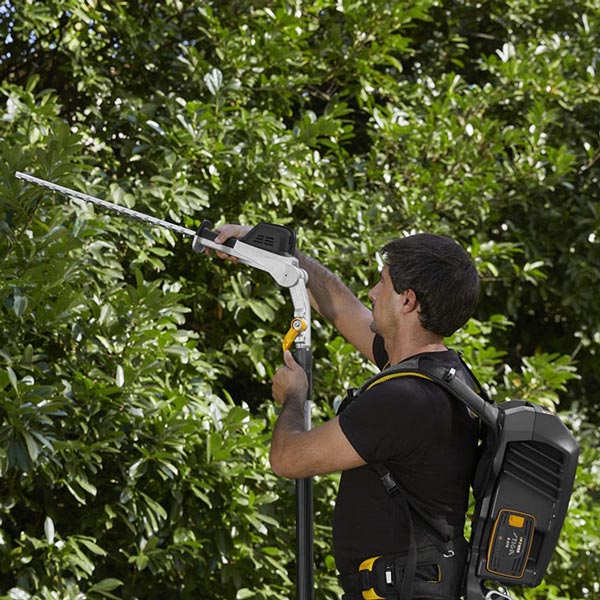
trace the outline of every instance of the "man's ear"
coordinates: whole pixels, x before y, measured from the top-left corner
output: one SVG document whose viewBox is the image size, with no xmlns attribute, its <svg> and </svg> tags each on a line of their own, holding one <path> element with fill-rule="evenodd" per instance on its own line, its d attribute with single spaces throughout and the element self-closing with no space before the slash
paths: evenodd
<svg viewBox="0 0 600 600">
<path fill-rule="evenodd" d="M 403 291 L 400 299 L 402 308 L 404 312 L 410 312 L 414 310 L 418 310 L 419 304 L 417 297 L 414 291 L 410 288 Z"/>
</svg>

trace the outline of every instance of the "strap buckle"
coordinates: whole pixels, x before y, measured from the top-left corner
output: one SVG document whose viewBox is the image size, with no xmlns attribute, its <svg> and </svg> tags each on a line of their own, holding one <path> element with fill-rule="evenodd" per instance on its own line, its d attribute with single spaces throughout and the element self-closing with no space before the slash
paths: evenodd
<svg viewBox="0 0 600 600">
<path fill-rule="evenodd" d="M 388 593 L 395 593 L 396 589 L 395 584 L 394 565 L 393 561 L 386 560 L 380 565 L 380 561 L 385 558 L 381 556 L 375 556 L 363 561 L 359 567 L 361 593 L 363 600 L 384 600 L 389 597 Z M 380 588 L 382 583 L 385 589 Z M 378 594 L 384 594 L 383 596 Z"/>
<path fill-rule="evenodd" d="M 401 492 L 400 488 L 398 484 L 392 475 L 388 470 L 384 475 L 380 476 L 382 482 L 388 495 L 393 496 L 398 496 Z"/>
<path fill-rule="evenodd" d="M 452 367 L 451 367 L 447 369 L 446 369 L 443 375 L 443 380 L 449 383 L 455 378 L 456 374 L 456 369 Z"/>
</svg>

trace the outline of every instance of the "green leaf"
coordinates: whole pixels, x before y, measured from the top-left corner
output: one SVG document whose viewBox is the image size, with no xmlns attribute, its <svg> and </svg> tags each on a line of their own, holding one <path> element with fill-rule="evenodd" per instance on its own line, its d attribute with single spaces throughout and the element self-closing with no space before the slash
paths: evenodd
<svg viewBox="0 0 600 600">
<path fill-rule="evenodd" d="M 124 372 L 122 365 L 117 365 L 116 376 L 115 380 L 116 382 L 117 387 L 123 387 L 125 381 Z"/>
<path fill-rule="evenodd" d="M 22 317 L 26 311 L 28 306 L 28 300 L 27 296 L 23 295 L 17 288 L 14 294 L 13 306 L 13 310 L 17 317 Z"/>
<path fill-rule="evenodd" d="M 22 432 L 23 439 L 24 439 L 27 447 L 28 453 L 30 457 L 32 462 L 36 462 L 39 455 L 40 447 L 31 435 L 27 432 Z"/>
<path fill-rule="evenodd" d="M 84 537 L 78 538 L 78 542 L 87 547 L 90 551 L 96 555 L 101 556 L 106 556 L 106 551 L 99 546 L 93 541 Z"/>
<path fill-rule="evenodd" d="M 88 593 L 91 592 L 110 592 L 123 585 L 123 583 L 121 580 L 114 578 L 105 578 L 92 586 L 88 589 Z"/>
<path fill-rule="evenodd" d="M 19 392 L 18 388 L 18 384 L 17 377 L 14 371 L 11 367 L 7 367 L 6 370 L 10 382 L 12 386 L 17 393 Z"/>
<path fill-rule="evenodd" d="M 214 68 L 204 76 L 204 81 L 208 88 L 210 92 L 213 96 L 217 95 L 222 87 L 223 83 L 223 74 L 218 68 Z"/>
<path fill-rule="evenodd" d="M 78 475 L 75 479 L 76 483 L 85 491 L 91 495 L 96 497 L 97 492 L 97 488 L 90 482 L 86 478 Z"/>
<path fill-rule="evenodd" d="M 84 495 L 81 490 L 76 489 L 75 486 L 70 483 L 66 481 L 65 480 L 64 484 L 75 499 L 80 503 L 85 505 L 86 504 L 86 500 Z"/>
</svg>

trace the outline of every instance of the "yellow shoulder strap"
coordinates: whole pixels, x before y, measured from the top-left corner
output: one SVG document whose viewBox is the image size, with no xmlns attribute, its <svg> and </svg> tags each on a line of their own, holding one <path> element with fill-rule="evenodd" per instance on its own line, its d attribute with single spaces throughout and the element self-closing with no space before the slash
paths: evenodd
<svg viewBox="0 0 600 600">
<path fill-rule="evenodd" d="M 420 372 L 407 371 L 401 372 L 391 373 L 380 378 L 373 382 L 367 387 L 365 391 L 369 390 L 376 385 L 394 378 L 401 377 L 409 376 L 416 377 L 431 381 L 435 381 L 430 377 Z"/>
</svg>

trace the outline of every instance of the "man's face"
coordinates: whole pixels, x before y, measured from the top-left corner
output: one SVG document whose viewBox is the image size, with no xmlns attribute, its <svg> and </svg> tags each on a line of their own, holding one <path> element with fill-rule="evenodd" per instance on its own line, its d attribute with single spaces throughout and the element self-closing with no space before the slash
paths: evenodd
<svg viewBox="0 0 600 600">
<path fill-rule="evenodd" d="M 385 265 L 380 274 L 380 279 L 370 291 L 368 295 L 372 303 L 372 310 L 373 320 L 370 327 L 373 332 L 383 336 L 386 328 L 394 323 L 395 304 L 398 300 L 399 296 L 395 291 L 389 273 L 389 267 Z"/>
</svg>

